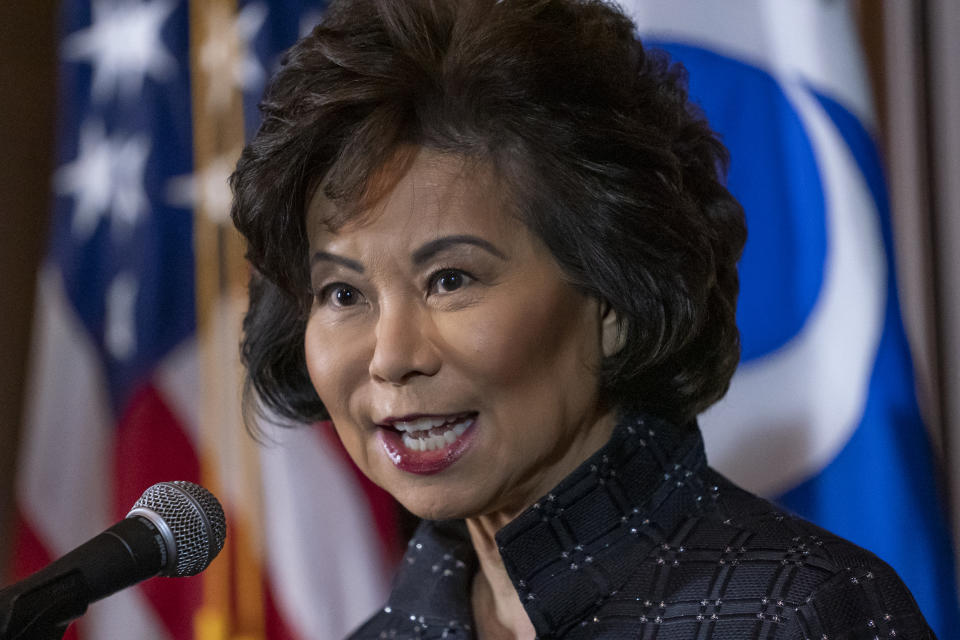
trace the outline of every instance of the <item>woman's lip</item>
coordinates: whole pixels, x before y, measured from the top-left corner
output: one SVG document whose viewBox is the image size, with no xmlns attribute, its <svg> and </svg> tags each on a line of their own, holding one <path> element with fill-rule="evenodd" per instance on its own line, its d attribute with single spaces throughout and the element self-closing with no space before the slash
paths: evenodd
<svg viewBox="0 0 960 640">
<path fill-rule="evenodd" d="M 477 415 L 467 418 L 469 424 L 464 432 L 453 442 L 441 448 L 427 451 L 421 451 L 408 448 L 402 441 L 403 434 L 395 430 L 389 429 L 382 429 L 378 431 L 377 436 L 379 443 L 392 463 L 402 471 L 422 475 L 429 475 L 441 472 L 455 463 L 469 449 L 473 442 L 476 429 Z M 448 414 L 452 417 L 464 414 Z"/>
<path fill-rule="evenodd" d="M 466 416 L 476 412 L 468 411 L 459 411 L 461 412 L 443 413 L 412 413 L 400 417 L 390 416 L 375 422 L 377 426 L 393 428 L 396 423 L 401 422 L 411 422 L 422 419 L 435 419 L 447 421 L 462 416 Z"/>
</svg>

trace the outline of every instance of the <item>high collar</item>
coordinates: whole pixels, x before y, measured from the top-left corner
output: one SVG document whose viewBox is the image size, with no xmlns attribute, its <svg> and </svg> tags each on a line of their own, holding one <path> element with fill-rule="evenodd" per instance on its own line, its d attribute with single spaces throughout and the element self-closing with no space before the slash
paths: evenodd
<svg viewBox="0 0 960 640">
<path fill-rule="evenodd" d="M 609 441 L 552 490 L 495 535 L 504 564 L 539 637 L 555 636 L 585 618 L 588 612 L 617 591 L 644 558 L 664 542 L 664 536 L 711 499 L 715 489 L 704 484 L 706 463 L 701 435 L 695 424 L 682 428 L 649 416 L 625 416 L 620 419 Z M 400 610 L 419 612 L 424 618 L 459 620 L 467 630 L 470 624 L 470 589 L 477 562 L 463 521 L 425 522 L 411 541 L 390 602 Z M 666 499 L 681 489 L 682 501 Z M 677 550 L 665 549 L 662 555 L 669 560 Z"/>
</svg>

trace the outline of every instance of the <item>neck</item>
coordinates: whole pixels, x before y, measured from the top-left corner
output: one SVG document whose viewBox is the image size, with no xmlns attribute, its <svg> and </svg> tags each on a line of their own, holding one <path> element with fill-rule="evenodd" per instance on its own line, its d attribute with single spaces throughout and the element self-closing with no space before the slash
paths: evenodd
<svg viewBox="0 0 960 640">
<path fill-rule="evenodd" d="M 479 563 L 479 570 L 474 578 L 471 600 L 479 638 L 483 640 L 531 640 L 535 638 L 535 631 L 504 565 L 494 535 L 531 505 L 533 501 L 547 492 L 608 441 L 616 423 L 615 411 L 606 410 L 591 418 L 592 424 L 574 430 L 575 443 L 566 448 L 563 455 L 549 464 L 548 468 L 540 470 L 525 489 L 515 492 L 520 495 L 513 503 L 479 516 L 465 519 Z"/>
<path fill-rule="evenodd" d="M 491 518 L 480 517 L 466 520 L 467 526 L 479 563 L 479 569 L 473 581 L 471 601 L 477 633 L 480 640 L 534 640 L 536 633 L 505 568 L 493 535 L 503 524 Z"/>
</svg>

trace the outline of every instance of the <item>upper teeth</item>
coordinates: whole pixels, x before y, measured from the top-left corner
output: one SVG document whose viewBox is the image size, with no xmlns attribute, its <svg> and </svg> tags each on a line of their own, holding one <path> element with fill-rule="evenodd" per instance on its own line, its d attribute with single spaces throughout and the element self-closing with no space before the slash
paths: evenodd
<svg viewBox="0 0 960 640">
<path fill-rule="evenodd" d="M 400 431 L 407 432 L 411 432 L 422 431 L 441 426 L 453 422 L 462 416 L 446 417 L 423 417 L 407 421 L 398 421 L 393 423 L 393 427 Z"/>
<path fill-rule="evenodd" d="M 443 448 L 450 444 L 454 443 L 472 424 L 472 420 L 468 418 L 458 423 L 450 424 L 448 429 L 438 434 L 426 433 L 428 434 L 414 436 L 407 433 L 402 434 L 401 439 L 405 447 L 409 449 L 421 451 L 430 451 Z"/>
</svg>

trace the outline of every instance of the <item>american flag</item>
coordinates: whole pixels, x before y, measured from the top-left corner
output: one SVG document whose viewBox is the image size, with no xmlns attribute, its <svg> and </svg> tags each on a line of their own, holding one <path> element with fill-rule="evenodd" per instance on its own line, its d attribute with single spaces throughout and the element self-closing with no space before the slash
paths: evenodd
<svg viewBox="0 0 960 640">
<path fill-rule="evenodd" d="M 194 578 L 154 579 L 95 604 L 68 634 L 75 638 L 207 639 L 340 637 L 382 603 L 395 547 L 395 516 L 390 499 L 359 477 L 326 424 L 299 430 L 269 429 L 265 445 L 254 444 L 239 418 L 240 373 L 236 355 L 246 273 L 227 219 L 230 197 L 226 181 L 244 139 L 257 126 L 256 102 L 282 51 L 317 21 L 323 5 L 296 1 L 242 2 L 167 0 L 65 0 L 61 4 L 59 147 L 49 253 L 40 274 L 24 438 L 18 461 L 15 578 L 30 573 L 122 518 L 145 488 L 158 481 L 177 479 L 205 483 L 225 502 L 230 528 L 226 549 L 205 574 Z"/>
</svg>

